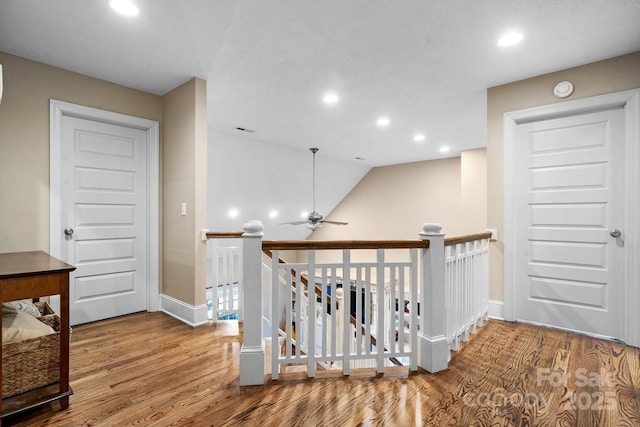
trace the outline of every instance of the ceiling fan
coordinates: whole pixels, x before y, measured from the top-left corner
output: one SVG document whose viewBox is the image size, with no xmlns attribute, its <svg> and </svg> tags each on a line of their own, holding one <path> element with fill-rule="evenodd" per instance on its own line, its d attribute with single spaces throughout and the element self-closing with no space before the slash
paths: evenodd
<svg viewBox="0 0 640 427">
<path fill-rule="evenodd" d="M 347 225 L 348 223 L 344 222 L 324 220 L 322 215 L 316 212 L 315 207 L 315 156 L 319 149 L 314 147 L 309 149 L 313 154 L 313 174 L 312 189 L 313 209 L 312 211 L 305 220 L 294 221 L 280 224 L 283 225 L 287 224 L 290 225 L 300 225 L 305 224 L 308 229 L 315 230 L 325 223 L 337 225 Z"/>
</svg>

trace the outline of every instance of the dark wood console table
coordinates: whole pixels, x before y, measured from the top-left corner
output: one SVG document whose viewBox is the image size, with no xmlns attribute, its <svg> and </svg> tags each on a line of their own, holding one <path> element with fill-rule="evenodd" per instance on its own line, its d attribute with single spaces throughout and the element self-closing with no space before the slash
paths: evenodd
<svg viewBox="0 0 640 427">
<path fill-rule="evenodd" d="M 6 301 L 36 298 L 54 295 L 60 295 L 60 311 L 59 315 L 61 320 L 60 339 L 60 368 L 59 383 L 43 387 L 4 399 L 0 399 L 0 426 L 2 418 L 58 400 L 63 410 L 69 406 L 69 396 L 73 393 L 69 385 L 69 274 L 75 267 L 65 263 L 41 251 L 0 254 L 0 305 Z M 2 347 L 0 337 L 0 385 L 2 378 L 1 363 Z"/>
</svg>

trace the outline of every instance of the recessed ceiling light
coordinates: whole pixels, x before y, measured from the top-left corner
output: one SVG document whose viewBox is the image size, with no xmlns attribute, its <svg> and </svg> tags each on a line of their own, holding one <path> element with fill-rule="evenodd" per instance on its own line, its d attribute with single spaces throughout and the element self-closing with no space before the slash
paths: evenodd
<svg viewBox="0 0 640 427">
<path fill-rule="evenodd" d="M 278 211 L 276 210 L 271 210 L 269 213 L 269 217 L 272 218 L 276 218 L 278 215 Z"/>
<path fill-rule="evenodd" d="M 330 92 L 331 93 L 326 93 L 323 97 L 323 102 L 326 104 L 332 105 L 337 103 L 339 101 L 339 97 L 336 93 Z"/>
<path fill-rule="evenodd" d="M 425 135 L 421 133 L 418 133 L 414 135 L 413 140 L 416 142 L 421 142 L 425 140 Z"/>
<path fill-rule="evenodd" d="M 385 116 L 384 116 L 377 118 L 376 124 L 380 127 L 385 127 L 389 125 L 390 125 L 391 122 L 389 118 Z"/>
<path fill-rule="evenodd" d="M 440 152 L 445 153 L 450 151 L 450 148 L 447 146 L 443 146 L 440 148 Z"/>
<path fill-rule="evenodd" d="M 498 41 L 498 45 L 504 47 L 512 46 L 513 45 L 517 44 L 523 40 L 523 34 L 522 34 L 518 32 L 508 32 L 503 35 Z"/>
<path fill-rule="evenodd" d="M 110 0 L 109 5 L 117 12 L 123 15 L 128 16 L 134 16 L 138 15 L 139 11 L 137 6 L 133 2 L 129 0 Z"/>
<path fill-rule="evenodd" d="M 239 211 L 237 209 L 233 208 L 228 211 L 228 215 L 229 217 L 234 218 L 238 217 L 239 213 Z"/>
</svg>

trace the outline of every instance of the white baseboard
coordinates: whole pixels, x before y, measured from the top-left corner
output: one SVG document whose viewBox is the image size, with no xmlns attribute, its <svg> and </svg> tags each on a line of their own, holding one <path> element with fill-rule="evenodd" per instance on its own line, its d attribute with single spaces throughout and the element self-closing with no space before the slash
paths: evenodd
<svg viewBox="0 0 640 427">
<path fill-rule="evenodd" d="M 207 314 L 208 310 L 206 304 L 195 306 L 188 304 L 167 295 L 161 294 L 160 297 L 160 311 L 161 311 L 193 327 L 201 325 L 209 322 Z"/>
<path fill-rule="evenodd" d="M 504 320 L 504 302 L 502 301 L 489 300 L 488 305 L 489 317 L 495 319 Z"/>
</svg>

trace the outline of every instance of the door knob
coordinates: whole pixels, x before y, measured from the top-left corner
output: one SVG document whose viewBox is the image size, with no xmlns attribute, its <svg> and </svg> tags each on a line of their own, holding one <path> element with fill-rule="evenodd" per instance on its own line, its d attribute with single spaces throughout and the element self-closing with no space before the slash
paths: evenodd
<svg viewBox="0 0 640 427">
<path fill-rule="evenodd" d="M 64 229 L 65 239 L 67 240 L 71 240 L 74 232 L 73 228 L 68 227 Z"/>
<path fill-rule="evenodd" d="M 615 238 L 617 238 L 621 236 L 621 231 L 617 229 L 614 229 L 610 231 L 610 235 Z"/>
</svg>

